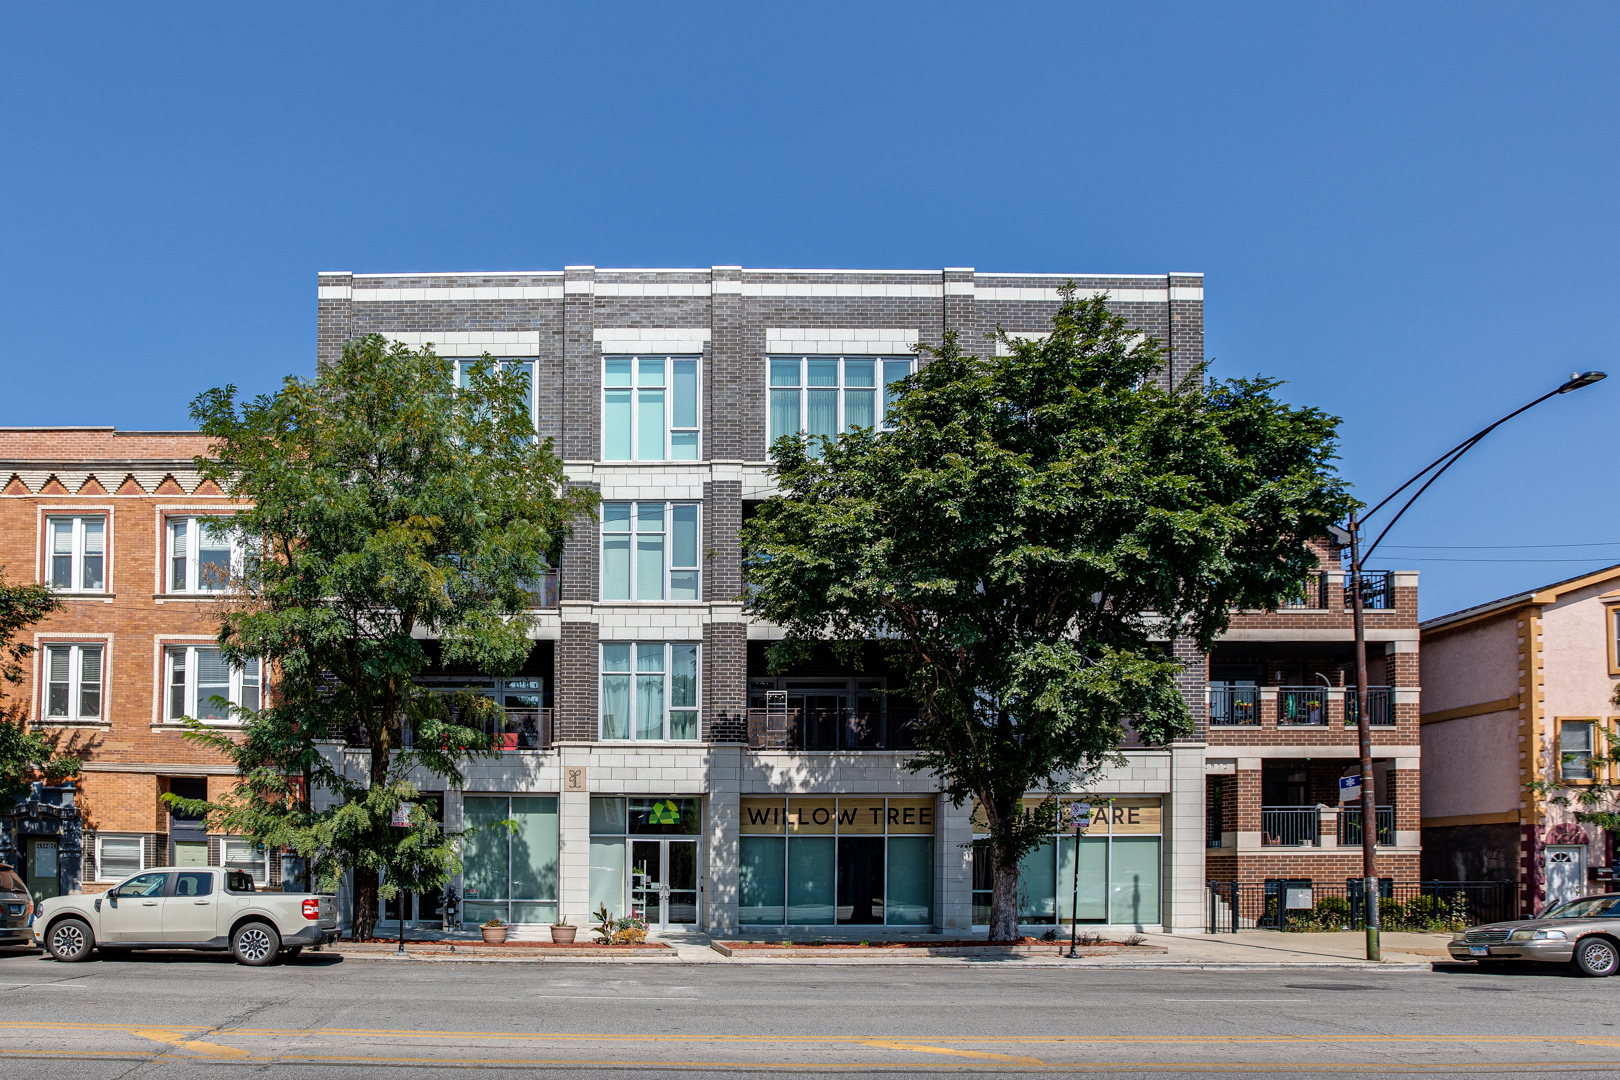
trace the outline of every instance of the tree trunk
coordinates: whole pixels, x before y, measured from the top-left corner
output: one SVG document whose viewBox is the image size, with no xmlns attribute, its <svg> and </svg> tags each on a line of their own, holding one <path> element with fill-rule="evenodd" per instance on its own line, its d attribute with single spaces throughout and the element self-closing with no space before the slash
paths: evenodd
<svg viewBox="0 0 1620 1080">
<path fill-rule="evenodd" d="M 1016 862 L 1009 865 L 1003 863 L 1000 847 L 992 839 L 989 853 L 992 865 L 992 884 L 989 937 L 990 941 L 1010 941 L 1019 937 L 1018 886 L 1018 868 Z"/>
<path fill-rule="evenodd" d="M 353 936 L 356 941 L 363 941 L 374 938 L 379 906 L 379 877 L 376 869 L 356 867 L 353 874 L 354 884 Z"/>
</svg>

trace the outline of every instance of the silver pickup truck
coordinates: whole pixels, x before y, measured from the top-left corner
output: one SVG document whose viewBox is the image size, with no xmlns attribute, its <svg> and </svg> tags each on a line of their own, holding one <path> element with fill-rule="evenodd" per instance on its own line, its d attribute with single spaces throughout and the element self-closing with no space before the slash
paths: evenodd
<svg viewBox="0 0 1620 1080">
<path fill-rule="evenodd" d="M 251 874 L 217 867 L 161 867 L 138 873 L 103 893 L 53 897 L 42 902 L 32 924 L 35 941 L 61 962 L 81 962 L 97 948 L 105 954 L 142 948 L 229 950 L 242 965 L 267 965 L 280 956 L 294 957 L 306 946 L 318 946 L 337 940 L 338 928 L 335 896 L 255 890 Z"/>
</svg>

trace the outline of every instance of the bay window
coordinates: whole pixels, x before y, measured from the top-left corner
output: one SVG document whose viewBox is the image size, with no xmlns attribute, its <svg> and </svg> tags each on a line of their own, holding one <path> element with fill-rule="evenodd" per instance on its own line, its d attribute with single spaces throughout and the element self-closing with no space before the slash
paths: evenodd
<svg viewBox="0 0 1620 1080">
<path fill-rule="evenodd" d="M 228 587 L 234 568 L 241 565 L 240 551 L 229 520 L 213 516 L 173 517 L 168 519 L 169 591 L 177 593 L 199 593 L 222 592 Z"/>
<path fill-rule="evenodd" d="M 699 393 L 698 357 L 664 356 L 603 356 L 602 461 L 698 460 L 700 456 Z"/>
<path fill-rule="evenodd" d="M 699 565 L 699 503 L 611 502 L 602 504 L 601 599 L 606 600 L 702 600 L 701 577 Z"/>
<path fill-rule="evenodd" d="M 105 516 L 51 517 L 46 520 L 50 557 L 49 572 L 51 586 L 57 590 L 81 592 L 101 592 L 105 590 Z"/>
<path fill-rule="evenodd" d="M 769 358 L 769 441 L 798 432 L 830 438 L 857 427 L 882 428 L 898 393 L 893 384 L 909 376 L 914 370 L 914 360 L 902 358 L 815 356 L 796 357 L 774 356 Z"/>
<path fill-rule="evenodd" d="M 201 720 L 223 721 L 230 719 L 230 706 L 252 711 L 262 707 L 263 666 L 257 658 L 249 659 L 239 668 L 229 665 L 218 648 L 183 646 L 166 649 L 166 716 L 170 721 L 188 717 Z"/>
<path fill-rule="evenodd" d="M 100 719 L 101 713 L 104 645 L 53 644 L 45 646 L 46 690 L 46 716 L 51 719 L 70 720 Z"/>
<path fill-rule="evenodd" d="M 699 736 L 699 645 L 695 643 L 650 643 L 606 642 L 601 645 L 600 739 L 605 740 L 696 740 Z"/>
</svg>

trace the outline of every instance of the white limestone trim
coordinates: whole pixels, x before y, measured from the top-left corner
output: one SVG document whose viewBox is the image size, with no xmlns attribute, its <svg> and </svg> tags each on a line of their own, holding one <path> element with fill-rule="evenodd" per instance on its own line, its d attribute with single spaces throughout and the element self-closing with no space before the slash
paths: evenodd
<svg viewBox="0 0 1620 1080">
<path fill-rule="evenodd" d="M 352 299 L 353 286 L 318 286 L 318 299 L 323 300 L 333 299 L 338 300 L 347 300 Z"/>
<path fill-rule="evenodd" d="M 1078 299 L 1106 296 L 1114 302 L 1163 303 L 1173 300 L 1203 301 L 1203 288 L 1177 287 L 1173 289 L 1077 289 L 1075 294 Z M 999 301 L 1050 302 L 1061 301 L 1058 288 L 987 286 L 976 285 L 974 291 L 975 300 Z"/>
<path fill-rule="evenodd" d="M 707 282 L 664 283 L 648 282 L 607 282 L 599 280 L 595 283 L 594 295 L 616 297 L 708 297 L 711 293 L 711 285 Z"/>
<path fill-rule="evenodd" d="M 741 294 L 745 296 L 764 297 L 884 298 L 939 298 L 943 296 L 943 284 L 830 283 L 820 284 L 809 282 L 755 282 L 743 281 L 741 285 Z"/>
<path fill-rule="evenodd" d="M 919 338 L 918 330 L 903 328 L 768 328 L 766 332 L 766 350 L 767 354 L 806 355 L 906 355 L 911 353 Z"/>
<path fill-rule="evenodd" d="M 540 356 L 539 331 L 407 331 L 385 330 L 383 336 L 416 349 L 432 343 L 437 355 L 451 357 L 479 356 L 487 352 L 496 356 Z"/>
<path fill-rule="evenodd" d="M 319 291 L 322 299 L 351 299 L 355 302 L 466 301 L 553 300 L 562 298 L 564 289 L 557 285 L 529 286 L 470 286 L 379 288 L 358 288 L 338 286 L 322 286 Z"/>
<path fill-rule="evenodd" d="M 598 328 L 593 331 L 594 339 L 599 343 L 603 354 L 701 354 L 704 346 L 711 338 L 710 328 Z"/>
</svg>

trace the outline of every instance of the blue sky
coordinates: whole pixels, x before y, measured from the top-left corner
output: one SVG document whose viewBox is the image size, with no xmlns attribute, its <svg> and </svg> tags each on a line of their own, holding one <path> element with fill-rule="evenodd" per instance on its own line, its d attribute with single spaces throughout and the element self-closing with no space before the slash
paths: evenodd
<svg viewBox="0 0 1620 1080">
<path fill-rule="evenodd" d="M 1620 561 L 1616 501 L 1607 485 L 1620 374 L 1613 334 L 1619 7 L 1593 4 L 957 4 L 771 5 L 8 5 L 0 20 L 0 357 L 8 376 L 0 423 L 183 427 L 193 395 L 225 381 L 255 393 L 313 367 L 316 271 L 555 269 L 565 264 L 936 267 L 1024 271 L 1205 272 L 1208 353 L 1218 376 L 1263 373 L 1287 380 L 1284 395 L 1344 417 L 1342 469 L 1371 502 L 1447 447 L 1580 369 L 1612 369 L 1610 382 L 1545 404 L 1496 433 L 1435 486 L 1384 544 L 1382 565 L 1421 569 L 1426 617 Z"/>
</svg>

